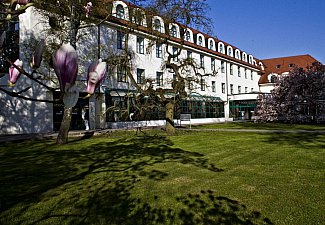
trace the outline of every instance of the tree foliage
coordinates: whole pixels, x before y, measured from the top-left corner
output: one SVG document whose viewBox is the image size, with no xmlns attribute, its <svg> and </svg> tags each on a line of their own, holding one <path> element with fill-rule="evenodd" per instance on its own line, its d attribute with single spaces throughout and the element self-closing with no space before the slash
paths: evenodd
<svg viewBox="0 0 325 225">
<path fill-rule="evenodd" d="M 258 98 L 256 112 L 258 122 L 271 122 L 280 121 L 288 123 L 323 123 L 325 120 L 325 69 L 324 65 L 315 62 L 306 69 L 300 68 L 296 68 L 289 73 L 289 75 L 279 77 L 275 85 L 274 90 L 272 90 L 270 94 L 260 94 Z"/>
</svg>

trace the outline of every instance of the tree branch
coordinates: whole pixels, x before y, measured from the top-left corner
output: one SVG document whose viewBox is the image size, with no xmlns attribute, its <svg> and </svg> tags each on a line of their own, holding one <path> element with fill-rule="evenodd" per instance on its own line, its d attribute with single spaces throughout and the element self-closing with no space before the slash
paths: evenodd
<svg viewBox="0 0 325 225">
<path fill-rule="evenodd" d="M 26 88 L 21 91 L 17 92 L 12 92 L 7 90 L 0 87 L 0 91 L 2 91 L 8 95 L 12 97 L 15 97 L 23 99 L 29 101 L 41 102 L 50 103 L 57 103 L 58 101 L 49 100 L 45 100 L 39 99 L 31 98 L 24 96 L 20 95 L 21 93 L 26 91 L 32 87 L 30 87 Z"/>
</svg>

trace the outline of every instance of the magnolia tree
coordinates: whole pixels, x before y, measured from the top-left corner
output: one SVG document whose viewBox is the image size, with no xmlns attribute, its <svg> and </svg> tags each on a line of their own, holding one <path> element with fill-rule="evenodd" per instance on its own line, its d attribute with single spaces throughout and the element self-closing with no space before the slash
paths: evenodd
<svg viewBox="0 0 325 225">
<path fill-rule="evenodd" d="M 308 123 L 325 122 L 325 70 L 324 65 L 316 62 L 306 69 L 300 68 L 296 68 L 290 72 L 288 76 L 282 76 L 278 78 L 275 84 L 274 90 L 272 90 L 270 94 L 260 94 L 257 101 L 256 116 L 256 120 L 259 122 L 268 122 L 281 121 L 289 123 Z"/>
<path fill-rule="evenodd" d="M 65 107 L 64 116 L 57 140 L 57 144 L 63 144 L 68 142 L 68 133 L 70 125 L 72 108 L 76 103 L 79 97 L 79 91 L 75 84 L 76 79 L 78 75 L 78 65 L 77 61 L 78 57 L 75 48 L 77 31 L 80 17 L 70 17 L 70 24 L 71 30 L 70 43 L 61 44 L 63 45 L 53 53 L 51 63 L 59 81 L 60 91 L 63 96 L 63 100 Z M 28 87 L 22 90 L 18 90 L 20 85 L 16 85 L 19 78 L 23 75 L 50 91 L 56 91 L 56 88 L 43 82 L 38 76 L 36 76 L 41 65 L 45 44 L 45 40 L 40 40 L 36 47 L 31 59 L 30 68 L 23 68 L 23 61 L 19 59 L 12 61 L 6 57 L 4 49 L 8 48 L 6 40 L 6 34 L 4 31 L 1 36 L 0 43 L 1 53 L 10 65 L 9 70 L 9 75 L 8 88 L 4 88 L 0 87 L 0 91 L 4 92 L 10 96 L 19 98 L 30 101 L 35 101 L 53 103 L 55 102 L 51 100 L 38 99 L 27 97 L 23 94 L 32 87 Z M 89 67 L 87 73 L 87 88 L 88 96 L 92 95 L 99 84 L 105 77 L 106 69 L 106 62 L 102 62 L 101 60 L 95 60 Z M 8 4 L 4 12 L 6 16 L 1 22 L 3 23 L 9 21 L 23 13 L 24 13 L 27 8 L 34 4 L 29 1 L 15 0 Z M 87 3 L 78 14 L 83 13 L 87 18 L 91 11 L 92 3 Z M 74 4 L 70 6 L 73 8 Z"/>
</svg>

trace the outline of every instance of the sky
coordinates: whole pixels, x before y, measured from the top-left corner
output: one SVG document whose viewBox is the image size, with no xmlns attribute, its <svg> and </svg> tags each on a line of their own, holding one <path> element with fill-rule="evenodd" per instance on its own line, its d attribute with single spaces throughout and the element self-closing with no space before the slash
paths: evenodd
<svg viewBox="0 0 325 225">
<path fill-rule="evenodd" d="M 227 0 L 208 0 L 206 1 L 210 8 L 206 14 L 212 19 L 213 31 L 213 35 L 219 39 L 235 46 L 259 59 L 275 58 L 280 57 L 309 54 L 325 65 L 325 0 Z"/>
</svg>

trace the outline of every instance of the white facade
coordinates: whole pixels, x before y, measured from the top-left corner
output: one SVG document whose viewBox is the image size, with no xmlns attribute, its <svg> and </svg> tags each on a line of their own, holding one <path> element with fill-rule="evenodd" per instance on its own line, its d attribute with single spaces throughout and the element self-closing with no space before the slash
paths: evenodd
<svg viewBox="0 0 325 225">
<path fill-rule="evenodd" d="M 206 38 L 206 34 L 194 33 L 189 27 L 185 33 L 185 45 L 180 45 L 180 27 L 176 24 L 169 24 L 169 30 L 176 29 L 171 35 L 176 38 L 169 41 L 169 51 L 173 51 L 175 47 L 183 49 L 178 59 L 192 57 L 202 68 L 200 72 L 207 75 L 202 77 L 201 81 L 193 83 L 194 90 L 191 90 L 192 94 L 223 100 L 224 114 L 222 118 L 196 118 L 196 123 L 224 121 L 229 119 L 229 101 L 256 100 L 256 93 L 259 89 L 258 83 L 260 67 L 256 65 L 256 60 L 250 55 L 213 37 Z M 0 92 L 1 103 L 0 124 L 1 128 L 0 133 L 19 133 L 48 132 L 53 131 L 53 104 L 26 101 L 9 97 Z M 127 44 L 134 53 L 134 58 L 132 62 L 132 71 L 136 80 L 141 78 L 136 73 L 143 72 L 141 79 L 146 78 L 154 80 L 155 88 L 170 88 L 173 77 L 169 70 L 163 69 L 163 63 L 167 56 L 165 44 L 161 46 L 154 44 L 148 52 L 149 41 L 154 37 L 143 29 L 141 30 L 133 30 L 129 35 Z M 119 35 L 125 31 L 123 25 L 108 21 L 101 25 L 99 33 L 96 26 L 80 31 L 80 38 L 77 47 L 80 66 L 78 80 L 80 92 L 85 90 L 84 82 L 86 69 L 92 60 L 96 60 L 99 50 L 101 58 L 106 58 L 113 54 L 119 54 Z M 105 113 L 107 107 L 104 92 L 110 91 L 111 96 L 119 96 L 128 91 L 134 89 L 128 79 L 119 80 L 116 69 L 108 75 L 96 96 L 89 99 L 90 129 L 120 126 L 116 121 L 107 121 Z M 20 16 L 20 43 L 27 42 L 32 34 L 36 39 L 45 38 L 49 41 L 50 36 L 44 36 L 45 32 L 50 26 L 30 7 L 26 12 Z M 126 4 L 121 1 L 114 1 L 112 15 L 126 21 L 135 21 L 128 16 L 130 11 L 135 9 L 128 9 Z M 29 96 L 52 100 L 52 94 L 33 84 Z M 166 23 L 159 17 L 155 15 L 152 19 L 153 23 L 160 21 L 159 32 L 165 32 Z M 7 85 L 8 75 L 0 78 L 1 85 Z M 20 79 L 17 84 L 20 89 L 23 82 L 28 82 L 27 79 Z M 163 78 L 161 83 L 157 79 L 158 72 Z M 148 121 L 136 123 L 152 124 Z M 183 76 L 195 76 L 184 73 Z M 22 52 L 21 59 L 26 59 Z M 120 8 L 124 8 L 124 15 Z M 147 26 L 146 21 L 142 25 Z M 88 33 L 84 37 L 82 33 Z M 119 124 L 125 127 L 124 123 Z M 29 62 L 28 58 L 25 63 Z"/>
</svg>

